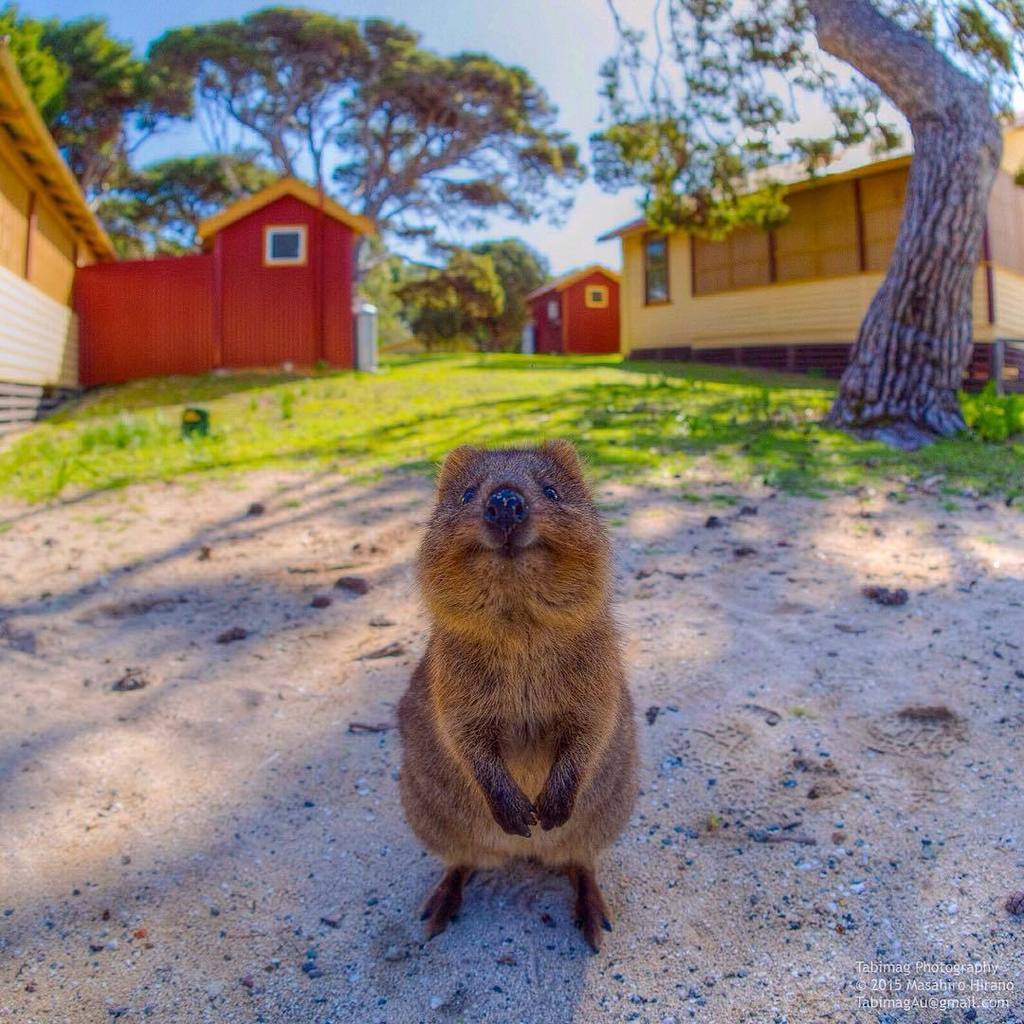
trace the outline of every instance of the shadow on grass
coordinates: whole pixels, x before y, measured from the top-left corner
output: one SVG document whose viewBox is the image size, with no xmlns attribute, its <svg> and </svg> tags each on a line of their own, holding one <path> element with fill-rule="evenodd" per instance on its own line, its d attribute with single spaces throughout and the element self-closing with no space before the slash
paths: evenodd
<svg viewBox="0 0 1024 1024">
<path fill-rule="evenodd" d="M 78 400 L 63 406 L 46 421 L 57 424 L 81 421 L 145 409 L 207 402 L 253 390 L 261 390 L 306 380 L 320 380 L 338 376 L 349 376 L 351 371 L 335 370 L 305 373 L 268 370 L 215 373 L 192 376 L 179 375 L 141 379 L 123 384 L 102 386 L 90 389 Z"/>
<path fill-rule="evenodd" d="M 351 374 L 332 371 L 312 377 L 289 374 L 247 374 L 147 380 L 101 393 L 82 408 L 65 412 L 62 430 L 30 434 L 0 464 L 0 488 L 37 500 L 75 489 L 93 494 L 134 483 L 180 476 L 323 463 L 360 480 L 392 469 L 426 472 L 456 444 L 521 445 L 559 436 L 574 439 L 599 477 L 667 481 L 682 477 L 696 459 L 710 458 L 734 478 L 756 476 L 786 492 L 815 496 L 893 474 L 948 476 L 949 485 L 1018 494 L 1024 480 L 1021 458 L 1011 445 L 987 445 L 966 437 L 908 455 L 825 428 L 822 423 L 834 385 L 821 379 L 690 363 L 624 362 L 615 356 L 565 357 L 452 353 L 389 358 L 381 375 L 356 384 Z M 119 414 L 190 401 L 211 402 L 247 390 L 265 394 L 214 409 L 215 430 L 209 438 L 182 442 L 175 422 L 163 414 L 130 416 Z"/>
<path fill-rule="evenodd" d="M 466 415 L 478 407 L 476 403 L 456 407 L 437 415 L 411 417 L 372 432 L 377 455 L 404 471 L 426 471 L 452 446 L 460 443 L 530 445 L 545 437 L 564 436 L 573 439 L 597 477 L 628 479 L 672 467 L 679 471 L 693 458 L 714 454 L 738 474 L 759 474 L 788 492 L 815 495 L 848 482 L 869 465 L 879 465 L 888 453 L 884 446 L 860 444 L 837 432 L 825 432 L 808 417 L 805 398 L 771 398 L 754 389 L 742 399 L 701 390 L 689 392 L 671 384 L 652 382 L 650 386 L 596 384 L 531 400 L 512 398 L 488 403 L 487 419 L 470 420 Z M 357 459 L 368 441 L 364 434 L 348 438 L 337 450 L 343 458 Z M 433 441 L 423 443 L 428 431 Z"/>
<path fill-rule="evenodd" d="M 835 391 L 835 382 L 824 378 L 752 368 L 744 369 L 708 363 L 622 359 L 620 355 L 570 356 L 503 353 L 499 354 L 479 354 L 475 356 L 463 354 L 436 354 L 408 358 L 409 363 L 426 363 L 447 359 L 463 359 L 463 369 L 486 371 L 552 371 L 609 369 L 631 374 L 640 374 L 661 378 L 719 383 L 730 386 L 780 388 L 810 391 L 829 395 Z M 406 356 L 393 365 L 400 366 L 406 362 Z"/>
</svg>

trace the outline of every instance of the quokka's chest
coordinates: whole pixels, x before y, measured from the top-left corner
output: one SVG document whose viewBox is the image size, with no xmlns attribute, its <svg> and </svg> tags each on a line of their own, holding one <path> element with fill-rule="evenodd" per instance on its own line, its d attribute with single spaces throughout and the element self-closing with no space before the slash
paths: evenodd
<svg viewBox="0 0 1024 1024">
<path fill-rule="evenodd" d="M 555 758 L 556 746 L 554 737 L 535 737 L 529 741 L 524 741 L 522 737 L 511 739 L 507 738 L 499 744 L 502 757 L 511 775 L 522 790 L 531 798 L 536 797 L 543 787 Z"/>
</svg>

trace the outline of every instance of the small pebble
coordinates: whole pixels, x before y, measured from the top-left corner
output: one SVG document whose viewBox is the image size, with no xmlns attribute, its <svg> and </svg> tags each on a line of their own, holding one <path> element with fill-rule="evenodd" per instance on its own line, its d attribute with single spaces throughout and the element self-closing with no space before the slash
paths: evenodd
<svg viewBox="0 0 1024 1024">
<path fill-rule="evenodd" d="M 238 626 L 234 626 L 229 629 L 224 631 L 217 636 L 216 641 L 219 644 L 226 644 L 243 640 L 249 636 L 248 630 Z"/>
<path fill-rule="evenodd" d="M 111 690 L 117 692 L 129 692 L 138 690 L 150 685 L 151 679 L 145 668 L 138 667 L 128 667 L 120 677 L 112 683 Z"/>
<path fill-rule="evenodd" d="M 359 656 L 356 660 L 378 660 L 402 655 L 405 651 L 405 645 L 400 642 L 396 641 L 384 646 L 370 651 L 365 654 Z"/>
<path fill-rule="evenodd" d="M 335 588 L 344 590 L 356 596 L 362 596 L 368 593 L 370 589 L 370 585 L 365 578 L 354 576 L 342 576 L 335 581 Z"/>
</svg>

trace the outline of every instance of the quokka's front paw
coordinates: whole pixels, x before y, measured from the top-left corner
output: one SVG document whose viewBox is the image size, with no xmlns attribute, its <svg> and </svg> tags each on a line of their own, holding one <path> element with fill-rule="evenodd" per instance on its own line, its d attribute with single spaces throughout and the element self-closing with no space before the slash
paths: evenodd
<svg viewBox="0 0 1024 1024">
<path fill-rule="evenodd" d="M 536 812 L 538 820 L 543 830 L 547 831 L 565 824 L 569 819 L 572 813 L 574 803 L 572 794 L 557 791 L 546 786 L 537 799 L 536 806 Z"/>
<path fill-rule="evenodd" d="M 506 833 L 527 838 L 531 836 L 530 827 L 538 822 L 533 806 L 523 792 L 517 789 L 500 794 L 490 801 L 491 812 L 496 822 Z"/>
</svg>

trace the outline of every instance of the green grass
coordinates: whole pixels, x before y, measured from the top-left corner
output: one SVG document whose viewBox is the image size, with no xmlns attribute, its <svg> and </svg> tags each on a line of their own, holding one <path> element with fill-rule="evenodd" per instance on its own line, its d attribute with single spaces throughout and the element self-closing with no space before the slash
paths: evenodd
<svg viewBox="0 0 1024 1024">
<path fill-rule="evenodd" d="M 256 374 L 153 379 L 93 392 L 15 441 L 0 456 L 0 493 L 33 501 L 149 480 L 168 480 L 195 473 L 230 473 L 273 465 L 331 467 L 350 476 L 367 476 L 397 468 L 426 471 L 457 443 L 522 444 L 562 435 L 575 440 L 600 478 L 639 480 L 673 486 L 690 501 L 694 490 L 678 479 L 698 459 L 711 459 L 722 504 L 737 500 L 729 487 L 757 476 L 786 492 L 815 495 L 897 476 L 945 476 L 944 485 L 959 490 L 970 486 L 983 493 L 1018 493 L 1022 486 L 1024 446 L 1011 442 L 985 443 L 967 436 L 908 455 L 875 443 L 862 443 L 819 425 L 831 399 L 832 386 L 824 380 L 683 364 L 631 363 L 608 357 L 578 358 L 454 355 L 392 359 L 375 376 L 325 371 L 311 376 Z M 210 437 L 183 441 L 178 430 L 184 405 L 201 404 L 212 413 Z"/>
</svg>

